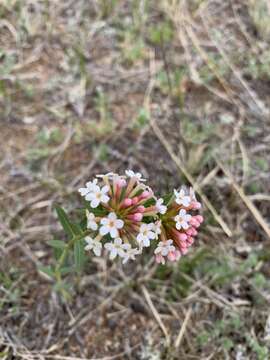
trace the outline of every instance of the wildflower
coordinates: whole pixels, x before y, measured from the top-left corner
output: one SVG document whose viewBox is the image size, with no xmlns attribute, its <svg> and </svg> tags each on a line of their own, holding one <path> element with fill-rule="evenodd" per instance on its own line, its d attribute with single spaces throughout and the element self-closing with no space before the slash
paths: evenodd
<svg viewBox="0 0 270 360">
<path fill-rule="evenodd" d="M 160 263 L 164 265 L 165 263 L 165 259 L 161 254 L 157 254 L 155 257 L 156 262 L 159 264 L 160 264 Z"/>
<path fill-rule="evenodd" d="M 191 201 L 191 197 L 188 195 L 186 195 L 186 193 L 184 189 L 182 189 L 178 192 L 177 190 L 174 190 L 175 200 L 176 203 L 180 205 L 184 205 L 182 206 L 187 207 L 190 205 Z"/>
<path fill-rule="evenodd" d="M 85 249 L 86 251 L 90 250 L 94 250 L 93 251 L 96 256 L 101 256 L 102 245 L 100 241 L 97 240 L 92 238 L 89 236 L 85 237 L 86 244 Z"/>
<path fill-rule="evenodd" d="M 165 257 L 171 252 L 175 251 L 175 246 L 171 245 L 173 244 L 173 240 L 170 239 L 164 242 L 159 242 L 157 247 L 154 252 L 156 254 L 160 254 L 164 257 Z"/>
<path fill-rule="evenodd" d="M 102 225 L 99 231 L 102 236 L 107 235 L 105 234 L 110 234 L 111 237 L 114 238 L 118 237 L 119 233 L 118 230 L 122 228 L 123 228 L 124 224 L 123 220 L 117 218 L 116 214 L 114 212 L 110 212 L 107 218 L 102 218 L 100 222 Z"/>
<path fill-rule="evenodd" d="M 107 194 L 109 191 L 109 186 L 106 185 L 101 188 L 99 186 L 95 186 L 94 190 L 88 193 L 85 197 L 86 200 L 91 201 L 90 204 L 91 207 L 94 208 L 98 207 L 101 202 L 106 203 L 110 200 L 109 196 Z"/>
<path fill-rule="evenodd" d="M 128 247 L 130 248 L 127 248 L 125 253 L 124 258 L 122 262 L 123 264 L 127 263 L 130 259 L 133 260 L 135 260 L 135 257 L 139 254 L 141 253 L 140 249 L 136 248 L 131 248 L 130 244 L 125 244 L 130 246 Z"/>
<path fill-rule="evenodd" d="M 142 178 L 142 174 L 138 172 L 136 174 L 134 171 L 130 170 L 126 170 L 125 172 L 127 176 L 133 179 L 136 179 L 138 181 L 145 181 L 147 180 Z"/>
<path fill-rule="evenodd" d="M 153 224 L 151 223 L 149 224 L 142 224 L 140 227 L 140 231 L 138 235 L 137 234 L 137 239 L 138 243 L 143 245 L 145 247 L 149 247 L 150 245 L 150 240 L 152 240 L 156 238 L 156 235 L 154 231 L 153 230 Z"/>
<path fill-rule="evenodd" d="M 114 239 L 114 242 L 112 242 L 106 243 L 104 247 L 110 252 L 110 259 L 113 260 L 117 255 L 123 258 L 126 256 L 126 250 L 129 250 L 130 246 L 130 244 L 123 243 L 122 239 L 118 237 Z"/>
<path fill-rule="evenodd" d="M 95 231 L 98 229 L 98 226 L 95 219 L 95 215 L 92 213 L 91 213 L 87 210 L 86 209 L 87 223 L 87 228 L 92 230 Z"/>
<path fill-rule="evenodd" d="M 157 238 L 162 240 L 160 241 L 155 250 L 155 259 L 157 263 L 165 264 L 166 260 L 173 262 L 179 260 L 181 256 L 187 253 L 189 248 L 194 242 L 194 238 L 198 232 L 198 228 L 203 221 L 203 217 L 200 215 L 195 215 L 186 212 L 189 211 L 195 210 L 201 207 L 201 204 L 196 200 L 195 195 L 192 189 L 190 191 L 190 199 L 182 188 L 180 192 L 174 191 L 175 197 L 173 201 L 169 203 L 168 208 L 164 215 L 160 219 L 160 233 Z M 198 203 L 194 207 L 194 202 Z"/>
<path fill-rule="evenodd" d="M 188 229 L 189 225 L 189 221 L 190 221 L 192 217 L 189 213 L 188 215 L 185 209 L 181 209 L 178 214 L 174 219 L 176 222 L 176 227 L 179 231 L 182 227 L 184 229 Z"/>
<path fill-rule="evenodd" d="M 187 192 L 183 187 L 180 191 L 174 190 L 174 195 L 166 206 L 163 198 L 156 198 L 151 188 L 145 185 L 141 174 L 128 169 L 125 176 L 112 173 L 97 176 L 97 179 L 87 182 L 85 187 L 79 189 L 80 194 L 89 202 L 92 210 L 86 211 L 87 223 L 86 227 L 90 234 L 85 240 L 87 244 L 84 249 L 93 251 L 97 256 L 101 255 L 103 246 L 109 253 L 110 260 L 120 256 L 124 264 L 130 260 L 135 260 L 137 256 L 153 243 L 155 247 L 154 254 L 156 262 L 163 264 L 167 261 L 176 262 L 182 255 L 186 254 L 193 243 L 198 233 L 198 229 L 203 221 L 203 217 L 193 213 L 202 206 L 197 200 L 192 189 Z"/>
<path fill-rule="evenodd" d="M 179 260 L 179 259 L 181 256 L 181 252 L 179 250 L 175 249 L 175 250 L 169 252 L 167 256 L 168 260 L 172 262 Z"/>
<path fill-rule="evenodd" d="M 164 200 L 161 198 L 162 199 L 158 199 L 155 206 L 156 206 L 157 210 L 159 213 L 164 215 L 165 214 L 167 210 L 167 206 L 165 205 L 163 205 Z"/>
<path fill-rule="evenodd" d="M 91 192 L 95 191 L 97 187 L 97 181 L 99 180 L 95 179 L 94 180 L 86 183 L 86 187 L 85 188 L 81 188 L 78 190 L 82 197 L 83 196 L 84 196 Z"/>
</svg>

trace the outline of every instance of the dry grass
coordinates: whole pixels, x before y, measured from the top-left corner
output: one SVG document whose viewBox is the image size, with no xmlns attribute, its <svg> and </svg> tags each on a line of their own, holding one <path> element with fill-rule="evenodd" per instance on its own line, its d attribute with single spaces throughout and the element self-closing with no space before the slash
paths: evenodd
<svg viewBox="0 0 270 360">
<path fill-rule="evenodd" d="M 58 0 L 2 0 L 0 4 L 0 202 L 0 359 L 61 359 L 65 360 L 102 359 L 168 359 L 252 359 L 267 360 L 270 356 L 269 328 L 270 274 L 269 222 L 270 116 L 270 59 L 268 31 L 265 26 L 270 18 L 266 2 L 219 0 L 164 0 L 157 2 L 150 0 L 129 1 L 119 0 Z M 147 255 L 137 263 L 126 266 L 90 258 L 82 275 L 67 275 L 71 300 L 63 301 L 52 282 L 38 270 L 38 266 L 53 263 L 53 252 L 46 242 L 53 238 L 64 238 L 52 207 L 60 202 L 75 219 L 80 205 L 77 188 L 96 173 L 111 171 L 120 172 L 127 168 L 138 169 L 148 176 L 153 187 L 162 193 L 183 183 L 193 183 L 203 201 L 206 221 L 196 247 L 176 266 L 157 267 Z M 259 21 L 262 7 L 264 18 Z"/>
</svg>

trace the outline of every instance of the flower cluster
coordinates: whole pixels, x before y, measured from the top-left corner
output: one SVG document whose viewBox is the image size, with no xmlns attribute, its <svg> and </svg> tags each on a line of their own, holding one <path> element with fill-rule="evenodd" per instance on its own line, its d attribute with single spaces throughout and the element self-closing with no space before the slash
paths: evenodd
<svg viewBox="0 0 270 360">
<path fill-rule="evenodd" d="M 203 221 L 203 217 L 200 215 L 192 215 L 192 211 L 200 209 L 201 205 L 196 198 L 192 188 L 188 191 L 183 188 L 179 192 L 175 190 L 168 204 L 166 212 L 161 218 L 160 234 L 159 236 L 161 240 L 155 250 L 156 262 L 164 264 L 166 259 L 170 261 L 177 261 L 181 256 L 186 254 L 189 248 L 194 242 L 194 237 L 198 234 L 197 230 Z"/>
<path fill-rule="evenodd" d="M 93 251 L 96 256 L 101 256 L 103 251 L 109 252 L 109 259 L 120 257 L 124 263 L 142 253 L 145 248 L 153 246 L 156 262 L 164 264 L 166 259 L 170 261 L 176 261 L 183 255 L 192 244 L 197 233 L 197 229 L 203 221 L 202 215 L 191 215 L 191 211 L 199 209 L 201 205 L 196 199 L 192 188 L 188 191 L 181 189 L 178 193 L 175 189 L 167 204 L 163 198 L 157 199 L 151 188 L 145 185 L 145 180 L 140 173 L 136 173 L 128 169 L 123 177 L 113 173 L 97 176 L 94 180 L 86 183 L 85 187 L 79 189 L 79 193 L 85 198 L 87 206 L 86 215 L 89 234 L 85 239 L 86 243 L 85 250 Z"/>
</svg>

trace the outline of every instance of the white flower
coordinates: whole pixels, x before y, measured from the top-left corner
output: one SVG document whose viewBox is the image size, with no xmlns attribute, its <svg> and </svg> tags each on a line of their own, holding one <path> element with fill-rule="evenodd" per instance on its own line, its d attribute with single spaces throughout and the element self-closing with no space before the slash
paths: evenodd
<svg viewBox="0 0 270 360">
<path fill-rule="evenodd" d="M 189 226 L 189 224 L 188 224 L 192 217 L 189 213 L 188 215 L 186 211 L 187 210 L 181 209 L 178 214 L 174 219 L 176 222 L 176 227 L 179 231 L 182 228 L 186 230 Z"/>
<path fill-rule="evenodd" d="M 125 257 L 126 251 L 129 250 L 130 246 L 130 244 L 123 243 L 121 238 L 118 237 L 114 239 L 114 242 L 107 243 L 103 246 L 110 252 L 110 259 L 113 260 L 117 255 L 121 257 Z"/>
<path fill-rule="evenodd" d="M 84 196 L 91 192 L 95 191 L 98 187 L 97 184 L 98 180 L 97 179 L 93 179 L 95 180 L 86 183 L 86 187 L 85 188 L 81 188 L 78 190 L 82 197 L 83 196 Z"/>
<path fill-rule="evenodd" d="M 159 254 L 165 257 L 169 254 L 169 252 L 175 251 L 175 246 L 171 245 L 173 244 L 173 239 L 172 241 L 171 239 L 164 242 L 159 242 L 157 247 L 154 252 L 155 254 Z"/>
<path fill-rule="evenodd" d="M 182 189 L 178 192 L 177 190 L 174 190 L 174 193 L 176 198 L 175 200 L 177 204 L 182 205 L 186 207 L 188 207 L 191 203 L 191 197 L 187 195 L 186 194 L 184 189 Z"/>
<path fill-rule="evenodd" d="M 102 236 L 103 236 L 109 233 L 112 238 L 114 238 L 118 237 L 119 234 L 118 229 L 121 229 L 124 225 L 124 224 L 123 220 L 117 218 L 116 214 L 113 212 L 111 212 L 108 216 L 107 218 L 102 218 L 101 221 L 102 226 L 101 227 L 99 231 Z"/>
<path fill-rule="evenodd" d="M 86 209 L 87 223 L 87 228 L 89 229 L 93 229 L 91 230 L 96 231 L 98 227 L 98 226 L 95 219 L 95 215 L 92 213 L 91 213 L 87 210 Z"/>
<path fill-rule="evenodd" d="M 167 206 L 165 205 L 163 205 L 164 200 L 161 198 L 162 199 L 158 199 L 155 206 L 156 206 L 157 210 L 160 214 L 165 214 L 167 210 Z"/>
<path fill-rule="evenodd" d="M 129 248 L 126 249 L 126 252 L 124 258 L 122 262 L 124 264 L 131 259 L 131 260 L 135 260 L 135 256 L 141 253 L 141 250 L 137 248 L 130 248 L 132 247 L 128 244 L 125 245 L 129 245 Z"/>
<path fill-rule="evenodd" d="M 142 224 L 140 227 L 140 231 L 138 235 L 137 234 L 137 239 L 138 243 L 142 245 L 144 247 L 149 247 L 150 245 L 150 240 L 152 240 L 156 238 L 156 234 L 153 230 L 153 223 L 148 223 L 150 224 Z"/>
<path fill-rule="evenodd" d="M 85 250 L 93 250 L 94 254 L 97 256 L 101 256 L 102 245 L 101 242 L 91 238 L 92 237 L 88 236 L 84 238 L 87 244 L 85 247 Z"/>
<path fill-rule="evenodd" d="M 135 178 L 138 182 L 141 181 L 145 181 L 147 180 L 142 178 L 142 174 L 138 172 L 136 174 L 134 171 L 130 170 L 126 170 L 125 172 L 127 176 L 131 178 Z"/>
<path fill-rule="evenodd" d="M 107 194 L 109 191 L 109 186 L 106 185 L 101 188 L 98 186 L 95 187 L 94 190 L 89 193 L 85 196 L 85 199 L 90 202 L 91 207 L 94 208 L 98 207 L 101 202 L 106 203 L 110 200 L 109 196 Z"/>
</svg>

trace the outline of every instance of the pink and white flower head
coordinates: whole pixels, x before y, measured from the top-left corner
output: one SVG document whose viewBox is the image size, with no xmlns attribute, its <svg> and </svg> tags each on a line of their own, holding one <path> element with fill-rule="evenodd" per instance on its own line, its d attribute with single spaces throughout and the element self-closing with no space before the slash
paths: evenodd
<svg viewBox="0 0 270 360">
<path fill-rule="evenodd" d="M 149 187 L 145 185 L 141 174 L 128 170 L 124 177 L 114 173 L 110 173 L 103 175 L 99 175 L 93 181 L 89 181 L 84 188 L 79 188 L 79 193 L 85 198 L 87 206 L 86 217 L 87 222 L 86 227 L 91 235 L 87 239 L 87 250 L 92 250 L 95 254 L 99 254 L 104 247 L 109 254 L 110 260 L 118 256 L 123 258 L 123 263 L 133 259 L 141 253 L 144 247 L 149 247 L 151 242 L 156 239 L 159 229 L 158 225 L 149 223 L 149 218 L 156 219 L 158 212 L 155 206 L 155 201 L 153 192 Z M 101 247 L 96 244 L 100 243 Z"/>
<path fill-rule="evenodd" d="M 84 197 L 87 205 L 86 216 L 86 229 L 90 236 L 85 237 L 86 245 L 84 250 L 93 252 L 97 256 L 101 256 L 104 251 L 108 253 L 111 260 L 120 257 L 123 263 L 133 260 L 153 245 L 156 262 L 163 264 L 167 261 L 172 262 L 178 261 L 182 255 L 186 254 L 193 241 L 204 218 L 200 215 L 194 215 L 193 212 L 201 207 L 192 189 L 188 191 L 182 187 L 180 191 L 175 190 L 168 204 L 163 198 L 156 198 L 151 188 L 145 184 L 141 174 L 128 169 L 124 175 L 119 175 L 111 172 L 104 175 L 99 175 L 92 181 L 87 182 L 85 186 L 79 189 L 80 195 Z"/>
<path fill-rule="evenodd" d="M 160 242 L 158 244 L 155 250 L 155 254 L 156 262 L 159 263 L 164 264 L 167 260 L 171 262 L 177 261 L 188 252 L 189 247 L 194 243 L 194 238 L 198 233 L 198 228 L 203 221 L 203 217 L 200 215 L 196 215 L 192 214 L 193 211 L 200 208 L 201 204 L 196 200 L 193 188 L 188 192 L 183 187 L 179 192 L 174 189 L 174 196 L 167 206 L 167 210 L 164 214 L 160 215 L 160 220 L 161 224 L 160 227 L 161 231 L 159 235 Z"/>
</svg>

